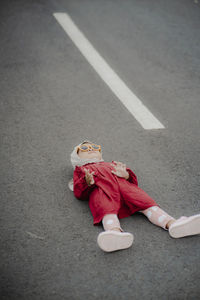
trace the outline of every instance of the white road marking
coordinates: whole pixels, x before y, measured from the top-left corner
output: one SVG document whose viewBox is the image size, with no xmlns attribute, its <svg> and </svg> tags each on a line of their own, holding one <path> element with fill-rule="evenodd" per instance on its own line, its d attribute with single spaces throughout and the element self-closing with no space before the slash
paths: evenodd
<svg viewBox="0 0 200 300">
<path fill-rule="evenodd" d="M 46 239 L 45 238 L 37 235 L 33 233 L 26 231 L 26 232 L 30 237 L 42 240 Z"/>
<path fill-rule="evenodd" d="M 67 13 L 54 13 L 53 15 L 80 51 L 102 79 L 110 88 L 113 92 L 135 118 L 139 122 L 143 128 L 148 130 L 153 129 L 161 129 L 166 128 L 159 121 L 138 98 L 127 86 L 114 71 L 106 62 L 92 45 L 74 23 Z"/>
</svg>

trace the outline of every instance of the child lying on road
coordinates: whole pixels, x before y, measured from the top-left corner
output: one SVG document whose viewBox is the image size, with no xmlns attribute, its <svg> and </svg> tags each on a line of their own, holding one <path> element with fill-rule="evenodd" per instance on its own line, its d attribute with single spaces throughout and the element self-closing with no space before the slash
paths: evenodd
<svg viewBox="0 0 200 300">
<path fill-rule="evenodd" d="M 119 219 L 130 216 L 136 212 L 141 212 L 154 224 L 164 229 L 169 231 L 169 235 L 174 238 L 179 238 L 191 235 L 200 234 L 200 214 L 188 217 L 182 217 L 176 220 L 161 209 L 157 203 L 146 193 L 138 186 L 137 178 L 131 169 L 127 168 L 124 163 L 113 161 L 112 163 L 106 162 L 102 159 L 101 146 L 93 143 L 89 141 L 85 141 L 74 148 L 71 154 L 71 161 L 74 168 L 73 185 L 74 194 L 78 199 L 85 200 L 89 200 L 89 205 L 93 218 L 94 224 L 102 223 L 105 231 L 99 234 L 97 241 L 100 248 L 105 251 L 108 252 L 129 248 L 133 242 L 133 234 L 123 231 L 120 225 Z"/>
</svg>

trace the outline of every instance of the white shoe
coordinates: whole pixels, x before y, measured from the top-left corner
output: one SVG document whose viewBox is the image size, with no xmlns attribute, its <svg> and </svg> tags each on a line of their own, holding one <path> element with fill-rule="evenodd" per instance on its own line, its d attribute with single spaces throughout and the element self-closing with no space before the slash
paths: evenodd
<svg viewBox="0 0 200 300">
<path fill-rule="evenodd" d="M 184 217 L 184 216 L 180 218 L 172 224 L 169 228 L 169 232 L 170 236 L 174 238 L 178 238 L 187 236 L 200 234 L 200 214 L 199 214 L 197 215 L 196 215 L 188 217 Z"/>
<path fill-rule="evenodd" d="M 120 250 L 129 248 L 132 244 L 134 239 L 134 237 L 131 233 L 125 232 L 120 232 L 112 230 L 108 230 L 104 232 L 103 232 L 98 235 L 97 242 L 99 246 L 102 250 L 106 252 L 110 252 Z"/>
</svg>

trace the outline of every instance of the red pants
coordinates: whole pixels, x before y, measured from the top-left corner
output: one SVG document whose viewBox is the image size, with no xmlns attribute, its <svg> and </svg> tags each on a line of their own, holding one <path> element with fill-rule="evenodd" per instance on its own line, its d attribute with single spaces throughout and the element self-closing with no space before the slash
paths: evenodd
<svg viewBox="0 0 200 300">
<path fill-rule="evenodd" d="M 93 191 L 89 201 L 89 205 L 94 219 L 94 224 L 99 223 L 105 215 L 110 214 L 117 214 L 119 219 L 129 216 L 138 211 L 144 210 L 150 207 L 159 205 L 146 193 L 140 188 L 136 185 L 129 182 L 122 178 L 119 182 L 119 190 L 117 194 L 110 197 L 106 193 L 100 189 L 96 189 Z"/>
</svg>

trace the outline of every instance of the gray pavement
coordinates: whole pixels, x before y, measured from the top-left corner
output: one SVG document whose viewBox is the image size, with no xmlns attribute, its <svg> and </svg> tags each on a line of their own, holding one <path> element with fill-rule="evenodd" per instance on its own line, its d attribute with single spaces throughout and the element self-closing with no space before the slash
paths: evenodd
<svg viewBox="0 0 200 300">
<path fill-rule="evenodd" d="M 183 215 L 189 215 L 200 212 L 199 193 L 200 163 L 200 95 L 200 4 L 190 0 L 148 1 L 64 0 L 38 1 L 4 1 L 0 5 L 0 34 L 1 38 L 0 59 L 1 155 L 0 159 L 1 189 L 1 245 L 0 249 L 1 299 L 56 299 L 106 299 L 110 300 L 133 299 L 200 299 L 200 236 L 177 240 L 170 238 L 167 232 L 153 225 L 143 216 L 138 214 L 122 220 L 121 224 L 124 229 L 133 233 L 135 237 L 134 245 L 128 250 L 108 254 L 101 251 L 96 244 L 96 238 L 102 227 L 92 225 L 92 218 L 87 203 L 76 200 L 67 184 L 73 173 L 69 158 L 74 145 L 87 138 L 103 145 L 103 156 L 106 161 L 115 160 L 123 161 L 136 172 L 141 187 L 147 192 L 170 214 L 177 218 Z M 164 130 L 145 131 L 117 99 L 84 58 L 53 17 L 53 12 L 67 12 L 90 41 L 110 65 L 150 110 L 166 126 Z"/>
</svg>

